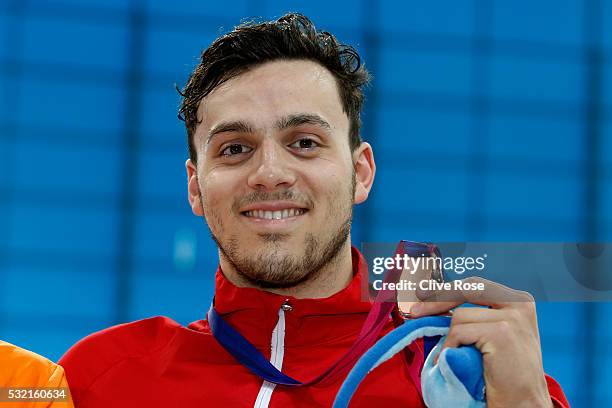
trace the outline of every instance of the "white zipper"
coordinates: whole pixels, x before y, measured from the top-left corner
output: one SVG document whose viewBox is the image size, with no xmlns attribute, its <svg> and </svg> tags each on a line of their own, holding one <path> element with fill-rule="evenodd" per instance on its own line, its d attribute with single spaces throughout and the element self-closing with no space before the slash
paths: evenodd
<svg viewBox="0 0 612 408">
<path fill-rule="evenodd" d="M 270 361 L 272 365 L 280 371 L 282 371 L 282 367 L 284 355 L 285 320 L 285 312 L 281 306 L 278 312 L 278 321 L 272 333 L 271 342 L 271 354 Z M 261 386 L 254 405 L 255 408 L 265 408 L 269 407 L 270 400 L 276 384 L 264 380 Z"/>
</svg>

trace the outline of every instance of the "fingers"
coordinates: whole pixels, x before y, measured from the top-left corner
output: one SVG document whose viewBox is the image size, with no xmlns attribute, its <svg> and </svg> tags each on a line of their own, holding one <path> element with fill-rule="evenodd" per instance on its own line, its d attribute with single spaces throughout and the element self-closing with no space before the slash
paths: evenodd
<svg viewBox="0 0 612 408">
<path fill-rule="evenodd" d="M 503 348 L 503 344 L 512 338 L 512 325 L 504 320 L 481 323 L 472 323 L 458 324 L 451 327 L 443 345 L 442 349 L 449 347 L 458 347 L 464 345 L 475 345 L 483 354 L 493 352 L 492 346 Z"/>
<path fill-rule="evenodd" d="M 431 315 L 436 315 L 445 313 L 450 311 L 457 306 L 463 302 L 459 303 L 455 302 L 419 302 L 414 304 L 410 307 L 409 314 L 411 318 L 413 318 Z"/>
<path fill-rule="evenodd" d="M 472 323 L 479 323 L 494 322 L 504 320 L 508 318 L 508 313 L 502 310 L 493 309 L 478 307 L 462 307 L 454 310 L 451 325 L 467 324 Z"/>
<path fill-rule="evenodd" d="M 435 288 L 431 290 L 424 290 L 420 287 L 417 291 L 417 297 L 422 301 L 412 306 L 410 312 L 412 316 L 417 317 L 443 313 L 464 303 L 470 303 L 478 305 L 491 307 L 497 309 L 516 306 L 521 303 L 533 303 L 533 297 L 526 292 L 518 291 L 510 288 L 498 283 L 479 277 L 471 277 L 464 279 L 451 282 L 447 282 L 444 289 Z"/>
<path fill-rule="evenodd" d="M 532 337 L 539 342 L 539 337 L 537 331 L 537 325 L 534 327 L 530 320 L 526 318 L 525 313 L 518 309 L 492 309 L 477 307 L 463 307 L 455 310 L 452 319 L 447 338 L 443 347 L 456 347 L 460 345 L 476 344 L 478 348 L 491 341 L 497 345 L 503 344 L 513 338 L 520 338 L 527 340 Z"/>
</svg>

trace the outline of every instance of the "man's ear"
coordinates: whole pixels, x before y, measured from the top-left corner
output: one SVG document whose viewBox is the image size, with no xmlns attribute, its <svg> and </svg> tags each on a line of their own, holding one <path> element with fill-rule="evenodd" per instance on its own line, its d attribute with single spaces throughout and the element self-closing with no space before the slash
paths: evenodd
<svg viewBox="0 0 612 408">
<path fill-rule="evenodd" d="M 189 158 L 185 164 L 187 173 L 188 185 L 188 198 L 190 206 L 194 215 L 199 216 L 204 216 L 203 211 L 203 204 L 201 198 L 200 186 L 198 185 L 197 168 Z"/>
<path fill-rule="evenodd" d="M 354 203 L 359 204 L 366 201 L 373 184 L 376 171 L 376 167 L 374 159 L 372 147 L 369 143 L 363 142 L 353 153 L 353 160 L 355 172 L 356 183 L 355 190 Z"/>
</svg>

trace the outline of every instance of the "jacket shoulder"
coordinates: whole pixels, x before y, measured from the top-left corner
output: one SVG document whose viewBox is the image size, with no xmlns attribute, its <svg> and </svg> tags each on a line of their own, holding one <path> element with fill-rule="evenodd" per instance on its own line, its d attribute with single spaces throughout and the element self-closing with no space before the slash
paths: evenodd
<svg viewBox="0 0 612 408">
<path fill-rule="evenodd" d="M 91 334 L 79 341 L 68 350 L 58 363 L 64 368 L 71 388 L 87 388 L 100 376 L 127 359 L 144 357 L 156 352 L 168 345 L 181 326 L 170 318 L 160 316 L 117 325 Z"/>
<path fill-rule="evenodd" d="M 32 387 L 37 386 L 53 386 L 58 385 L 63 377 L 63 369 L 46 358 L 35 353 L 6 342 L 0 340 L 0 366 L 2 366 L 2 370 L 0 370 L 0 386 Z"/>
</svg>

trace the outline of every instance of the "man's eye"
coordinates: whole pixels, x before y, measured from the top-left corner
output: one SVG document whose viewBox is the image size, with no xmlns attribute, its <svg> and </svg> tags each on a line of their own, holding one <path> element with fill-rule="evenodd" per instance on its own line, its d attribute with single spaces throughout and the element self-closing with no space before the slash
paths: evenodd
<svg viewBox="0 0 612 408">
<path fill-rule="evenodd" d="M 302 138 L 291 144 L 290 146 L 296 148 L 308 150 L 312 149 L 319 146 L 318 143 L 311 139 L 307 138 Z"/>
<path fill-rule="evenodd" d="M 223 156 L 231 156 L 239 154 L 248 153 L 253 149 L 245 145 L 239 144 L 232 144 L 228 146 L 221 152 L 222 157 Z"/>
</svg>

